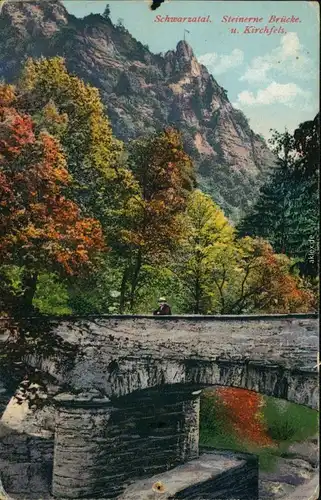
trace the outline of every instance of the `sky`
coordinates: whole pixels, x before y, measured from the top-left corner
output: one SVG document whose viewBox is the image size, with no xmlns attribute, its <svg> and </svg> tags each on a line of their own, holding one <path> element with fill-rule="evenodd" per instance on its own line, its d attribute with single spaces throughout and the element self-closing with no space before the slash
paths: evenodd
<svg viewBox="0 0 321 500">
<path fill-rule="evenodd" d="M 184 38 L 184 29 L 189 30 L 185 34 L 186 40 L 192 47 L 195 55 L 200 62 L 204 64 L 219 84 L 227 90 L 229 99 L 234 106 L 242 110 L 249 120 L 251 128 L 268 139 L 271 134 L 270 129 L 293 131 L 302 121 L 313 119 L 319 109 L 319 8 L 317 2 L 297 1 L 229 1 L 175 0 L 167 1 L 155 11 L 149 10 L 149 1 L 121 0 L 67 0 L 63 2 L 68 11 L 79 18 L 92 13 L 102 13 L 109 2 L 111 13 L 110 18 L 115 24 L 119 19 L 133 36 L 144 44 L 148 44 L 151 51 L 157 53 L 175 49 L 177 43 Z M 208 23 L 184 22 L 154 22 L 157 16 L 188 17 L 210 16 Z M 264 18 L 260 23 L 246 22 L 222 22 L 223 16 Z M 299 18 L 299 23 L 269 22 L 270 16 Z M 244 33 L 246 26 L 257 28 L 276 28 L 274 33 Z M 239 33 L 230 33 L 235 27 Z"/>
</svg>

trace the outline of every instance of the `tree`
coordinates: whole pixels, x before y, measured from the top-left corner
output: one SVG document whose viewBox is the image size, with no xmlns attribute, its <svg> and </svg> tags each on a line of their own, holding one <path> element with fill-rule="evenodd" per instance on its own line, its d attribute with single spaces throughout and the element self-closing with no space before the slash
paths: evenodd
<svg viewBox="0 0 321 500">
<path fill-rule="evenodd" d="M 312 293 L 304 287 L 304 283 L 298 276 L 293 274 L 293 261 L 286 256 L 275 254 L 271 246 L 263 240 L 246 237 L 240 240 L 236 240 L 233 245 L 220 248 L 216 254 L 211 276 L 214 284 L 213 295 L 213 307 L 218 307 L 220 314 L 238 314 L 252 312 L 278 313 L 309 312 L 315 308 L 315 301 Z"/>
<path fill-rule="evenodd" d="M 302 175 L 303 174 L 308 178 L 312 178 L 317 182 L 319 175 L 320 143 L 320 114 L 318 113 L 314 119 L 314 120 L 301 123 L 298 128 L 294 132 L 294 146 L 299 155 L 299 159 L 296 164 L 298 168 L 298 173 Z"/>
<path fill-rule="evenodd" d="M 98 221 L 91 218 L 82 218 L 79 207 L 64 195 L 71 181 L 62 149 L 58 141 L 47 133 L 35 131 L 35 125 L 30 116 L 18 112 L 14 106 L 18 99 L 12 87 L 1 84 L 0 92 L 0 254 L 2 281 L 1 286 L 6 293 L 2 297 L 2 307 L 17 309 L 17 301 L 12 292 L 13 288 L 8 277 L 8 267 L 15 266 L 21 269 L 21 296 L 18 302 L 24 313 L 31 310 L 39 273 L 45 269 L 63 276 L 78 275 L 93 264 L 95 254 L 105 249 L 101 226 Z"/>
<path fill-rule="evenodd" d="M 109 19 L 110 17 L 110 6 L 111 5 L 107 4 L 104 11 L 103 16 L 105 19 Z"/>
<path fill-rule="evenodd" d="M 320 114 L 318 113 L 314 119 L 303 123 L 295 130 L 294 135 L 295 148 L 298 154 L 298 158 L 295 164 L 293 176 L 296 182 L 296 197 L 298 200 L 298 211 L 300 214 L 300 229 L 298 236 L 299 249 L 298 256 L 302 259 L 299 266 L 302 274 L 316 278 L 318 277 L 319 249 L 319 176 L 320 154 Z"/>
<path fill-rule="evenodd" d="M 185 306 L 188 311 L 192 311 L 196 314 L 205 314 L 211 309 L 210 298 L 208 291 L 210 276 L 213 266 L 213 250 L 223 245 L 227 245 L 232 244 L 234 237 L 234 231 L 223 213 L 210 197 L 196 189 L 189 197 L 186 214 L 185 226 L 186 228 L 185 238 L 177 253 L 177 257 L 171 267 L 184 287 L 185 293 Z"/>
<path fill-rule="evenodd" d="M 188 195 L 195 185 L 194 173 L 191 159 L 184 151 L 180 134 L 173 129 L 169 128 L 160 133 L 156 133 L 149 138 L 135 141 L 129 146 L 129 152 L 128 163 L 137 183 L 137 194 L 130 199 L 123 214 L 123 223 L 120 233 L 120 242 L 117 249 L 124 261 L 124 270 L 121 288 L 121 310 L 123 310 L 127 298 L 131 311 L 134 305 L 136 293 L 143 265 L 152 263 L 164 265 L 164 261 L 181 239 L 182 231 L 181 215 L 185 211 Z"/>
<path fill-rule="evenodd" d="M 271 177 L 260 190 L 260 195 L 250 214 L 241 222 L 238 229 L 241 236 L 247 235 L 261 237 L 269 240 L 272 244 L 274 249 L 277 253 L 284 252 L 289 252 L 289 238 L 294 229 L 292 220 L 289 216 L 292 208 L 292 202 L 291 191 L 288 184 L 289 176 L 289 172 L 293 166 L 293 156 L 289 154 L 293 148 L 293 137 L 287 132 L 283 134 L 274 133 L 273 142 L 275 146 L 275 153 L 279 155 L 277 165 Z"/>
<path fill-rule="evenodd" d="M 170 267 L 183 287 L 185 300 L 185 311 L 197 314 L 238 314 L 248 312 L 304 312 L 313 310 L 315 306 L 312 294 L 299 277 L 293 271 L 294 261 L 284 255 L 276 255 L 273 251 L 271 245 L 262 239 L 237 238 L 234 229 L 211 198 L 196 189 L 189 197 L 184 224 L 184 238 L 176 253 L 175 258 Z"/>
<path fill-rule="evenodd" d="M 17 86 L 17 94 L 16 107 L 22 112 L 30 114 L 34 121 L 37 131 L 46 131 L 59 139 L 65 154 L 68 165 L 68 169 L 72 175 L 73 179 L 69 186 L 69 195 L 81 208 L 84 213 L 99 219 L 103 226 L 105 232 L 113 227 L 115 214 L 130 191 L 132 183 L 132 176 L 124 164 L 122 143 L 113 137 L 110 124 L 105 114 L 98 90 L 68 72 L 63 59 L 59 57 L 50 59 L 28 60 L 25 66 Z"/>
<path fill-rule="evenodd" d="M 171 267 L 184 289 L 186 311 L 205 314 L 237 314 L 253 312 L 279 313 L 312 311 L 315 307 L 313 295 L 300 278 L 293 271 L 293 260 L 284 255 L 275 255 L 270 244 L 261 239 L 253 239 L 249 237 L 239 239 L 223 214 L 209 197 L 196 190 L 190 197 L 186 220 L 185 238 Z"/>
<path fill-rule="evenodd" d="M 318 271 L 318 250 L 317 245 L 319 232 L 318 227 L 318 168 L 319 148 L 318 115 L 315 120 L 301 124 L 292 136 L 287 132 L 283 134 L 274 133 L 272 140 L 275 152 L 278 156 L 277 166 L 267 182 L 261 189 L 259 198 L 249 214 L 240 223 L 238 231 L 241 236 L 245 235 L 262 237 L 270 241 L 276 253 L 283 253 L 298 259 L 297 264 L 303 275 L 316 276 Z M 310 258 L 311 250 L 311 237 L 314 242 L 312 263 Z"/>
</svg>

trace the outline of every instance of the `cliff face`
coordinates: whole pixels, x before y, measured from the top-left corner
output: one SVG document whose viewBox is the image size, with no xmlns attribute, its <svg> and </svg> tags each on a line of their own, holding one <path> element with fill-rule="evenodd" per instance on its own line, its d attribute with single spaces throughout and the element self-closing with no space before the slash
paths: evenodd
<svg viewBox="0 0 321 500">
<path fill-rule="evenodd" d="M 235 217 L 252 203 L 267 172 L 274 165 L 274 157 L 262 139 L 251 130 L 243 113 L 233 108 L 227 97 L 226 92 L 197 60 L 191 47 L 184 41 L 179 42 L 176 49 L 163 55 L 152 54 L 148 48 L 133 38 L 123 26 L 114 26 L 110 20 L 98 15 L 91 15 L 81 20 L 69 15 L 61 3 L 48 0 L 40 0 L 36 2 L 18 2 L 5 4 L 0 15 L 0 77 L 13 82 L 19 73 L 23 61 L 28 57 L 33 57 L 61 55 L 65 57 L 68 69 L 100 89 L 116 137 L 126 141 L 172 124 L 182 131 L 186 149 L 194 159 L 201 187 L 212 195 L 217 203 L 230 215 Z"/>
</svg>

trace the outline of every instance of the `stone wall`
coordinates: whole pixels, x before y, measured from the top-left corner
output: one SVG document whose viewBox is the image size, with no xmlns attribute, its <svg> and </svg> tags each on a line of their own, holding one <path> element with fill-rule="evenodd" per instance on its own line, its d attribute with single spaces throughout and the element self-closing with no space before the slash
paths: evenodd
<svg viewBox="0 0 321 500">
<path fill-rule="evenodd" d="M 1 356 L 2 351 L 1 338 L 0 340 L 0 420 L 10 400 L 13 395 L 14 390 L 12 388 L 12 383 L 11 386 L 8 382 L 7 378 L 8 378 L 7 374 L 2 368 L 1 363 L 2 365 Z"/>
<path fill-rule="evenodd" d="M 3 486 L 6 492 L 13 495 L 16 493 L 20 495 L 33 493 L 40 498 L 49 492 L 51 483 L 52 474 L 53 452 L 53 446 L 54 446 L 52 433 L 48 433 L 47 437 L 31 436 L 24 433 L 11 432 L 0 438 L 0 473 Z"/>
<path fill-rule="evenodd" d="M 154 475 L 198 456 L 199 416 L 199 391 L 193 394 L 185 389 L 175 387 L 160 391 L 156 389 L 125 397 L 112 402 L 106 399 L 91 397 L 90 401 L 85 396 L 69 398 L 61 396 L 57 399 L 59 406 L 57 410 L 53 478 L 53 495 L 58 498 L 116 498 L 128 483 L 139 478 Z"/>
<path fill-rule="evenodd" d="M 220 385 L 245 388 L 317 408 L 319 399 L 318 374 L 315 368 L 318 345 L 318 327 L 315 317 L 291 317 L 155 318 L 150 317 L 67 319 L 47 323 L 47 330 L 75 348 L 70 364 L 62 362 L 65 351 L 57 349 L 51 357 L 31 356 L 23 360 L 53 379 L 55 387 L 63 387 L 67 392 L 56 397 L 55 440 L 52 489 L 55 498 L 109 498 L 116 498 L 134 481 L 170 470 L 198 457 L 199 393 L 204 386 Z M 52 446 L 33 436 L 30 442 L 26 438 L 10 436 L 9 441 L 2 441 L 0 452 L 1 473 L 5 489 L 10 493 L 35 491 L 41 493 L 50 482 L 49 477 L 52 464 Z M 197 486 L 197 481 L 185 488 L 185 495 L 172 498 L 203 498 L 197 494 L 214 495 L 213 488 L 220 492 L 220 496 L 209 496 L 205 498 L 224 498 L 224 489 L 229 493 L 228 484 L 238 491 L 240 499 L 253 497 L 241 496 L 248 487 L 240 477 L 255 479 L 254 468 L 244 468 L 238 477 L 239 468 L 226 479 L 219 474 Z M 7 398 L 6 389 L 0 386 L 0 402 Z"/>
</svg>

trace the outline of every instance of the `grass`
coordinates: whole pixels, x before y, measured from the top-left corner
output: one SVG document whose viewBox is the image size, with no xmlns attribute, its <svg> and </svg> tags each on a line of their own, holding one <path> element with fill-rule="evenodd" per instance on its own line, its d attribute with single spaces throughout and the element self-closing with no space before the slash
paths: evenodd
<svg viewBox="0 0 321 500">
<path fill-rule="evenodd" d="M 256 454 L 259 459 L 259 466 L 261 470 L 270 471 L 274 469 L 277 463 L 278 457 L 286 456 L 289 446 L 296 441 L 303 441 L 310 437 L 315 436 L 318 431 L 318 412 L 303 406 L 286 402 L 283 407 L 280 406 L 277 399 L 270 397 L 264 397 L 265 403 L 263 411 L 263 417 L 266 424 L 268 436 L 275 442 L 275 446 L 271 447 L 264 446 L 258 446 L 252 443 L 246 442 L 241 440 L 233 429 L 228 423 L 218 399 L 214 396 L 212 397 L 203 397 L 201 403 L 200 434 L 200 444 L 209 447 L 220 449 L 251 453 Z"/>
</svg>

